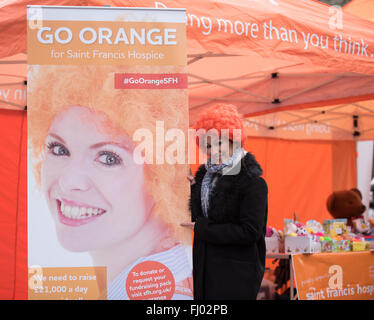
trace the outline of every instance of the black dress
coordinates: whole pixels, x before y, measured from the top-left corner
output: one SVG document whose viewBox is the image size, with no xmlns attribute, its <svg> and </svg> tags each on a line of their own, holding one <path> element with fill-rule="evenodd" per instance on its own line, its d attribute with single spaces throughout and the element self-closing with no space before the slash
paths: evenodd
<svg viewBox="0 0 374 320">
<path fill-rule="evenodd" d="M 265 243 L 268 203 L 268 189 L 265 180 L 261 177 L 262 169 L 251 153 L 247 153 L 240 162 L 241 167 L 239 173 L 235 175 L 220 175 L 216 183 L 209 201 L 208 218 L 203 215 L 201 204 L 201 184 L 206 172 L 205 166 L 201 165 L 195 176 L 196 183 L 191 186 L 190 208 L 192 219 L 195 223 L 193 249 L 193 268 L 194 300 L 223 299 L 256 299 L 265 270 L 265 256 L 266 252 Z"/>
</svg>

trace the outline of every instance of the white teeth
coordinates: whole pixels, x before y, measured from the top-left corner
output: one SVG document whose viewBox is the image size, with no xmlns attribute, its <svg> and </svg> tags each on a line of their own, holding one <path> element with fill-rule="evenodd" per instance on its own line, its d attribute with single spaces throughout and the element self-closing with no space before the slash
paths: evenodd
<svg viewBox="0 0 374 320">
<path fill-rule="evenodd" d="M 71 209 L 71 207 L 67 205 L 66 204 L 63 211 L 61 208 L 61 210 L 66 216 L 70 217 Z"/>
<path fill-rule="evenodd" d="M 67 217 L 71 219 L 82 219 L 90 217 L 94 215 L 95 216 L 102 214 L 106 211 L 105 210 L 96 208 L 88 207 L 82 207 L 65 205 L 61 200 L 60 205 L 60 209 L 62 214 Z"/>
<path fill-rule="evenodd" d="M 79 215 L 79 207 L 72 207 L 71 214 L 71 218 L 76 219 Z"/>
<path fill-rule="evenodd" d="M 86 214 L 87 208 L 83 207 L 80 207 L 79 214 L 81 216 L 85 215 Z"/>
</svg>

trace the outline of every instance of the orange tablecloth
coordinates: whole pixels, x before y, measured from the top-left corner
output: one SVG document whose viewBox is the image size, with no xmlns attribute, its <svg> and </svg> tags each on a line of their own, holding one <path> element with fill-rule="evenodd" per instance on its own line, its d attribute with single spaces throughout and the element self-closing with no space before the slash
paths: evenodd
<svg viewBox="0 0 374 320">
<path fill-rule="evenodd" d="M 374 300 L 374 251 L 363 251 L 361 252 L 356 252 L 322 253 L 306 255 L 305 254 L 295 255 L 292 256 L 296 285 L 298 292 L 298 296 L 300 300 Z"/>
</svg>

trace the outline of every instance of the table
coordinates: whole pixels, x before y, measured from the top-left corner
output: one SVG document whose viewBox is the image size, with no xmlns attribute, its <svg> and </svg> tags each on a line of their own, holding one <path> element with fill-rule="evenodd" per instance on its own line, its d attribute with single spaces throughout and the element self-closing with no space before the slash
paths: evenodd
<svg viewBox="0 0 374 320">
<path fill-rule="evenodd" d="M 374 300 L 374 251 L 365 250 L 366 251 L 324 252 L 326 253 L 301 254 L 296 254 L 292 255 L 292 259 L 295 284 L 297 288 L 297 292 L 299 300 Z"/>
<path fill-rule="evenodd" d="M 295 297 L 294 292 L 294 275 L 292 258 L 292 254 L 286 253 L 276 253 L 272 254 L 266 254 L 266 258 L 271 259 L 287 259 L 289 260 L 290 272 L 290 298 L 291 300 L 295 300 L 297 298 L 297 294 Z"/>
<path fill-rule="evenodd" d="M 330 275 L 334 274 L 336 269 L 331 270 L 331 267 L 336 267 L 336 264 L 344 272 L 345 278 L 348 282 L 353 284 L 350 289 L 355 286 L 369 287 L 373 285 L 374 277 L 374 249 L 367 251 L 351 252 L 353 251 L 343 252 L 295 254 L 289 253 L 282 253 L 266 254 L 266 258 L 271 259 L 288 259 L 290 267 L 290 299 L 294 301 L 297 297 L 304 300 L 306 299 L 307 285 L 303 287 L 303 282 L 298 279 L 301 292 L 298 288 L 297 295 L 294 295 L 294 289 L 297 283 L 294 283 L 295 269 L 298 269 L 297 273 L 298 277 L 310 278 L 314 281 L 313 286 L 321 290 L 321 294 L 312 300 L 318 300 L 324 297 L 323 292 L 326 294 L 327 283 Z M 374 299 L 374 294 L 370 293 L 369 297 L 366 293 L 366 297 L 362 291 L 360 296 L 354 296 L 351 290 L 352 295 L 347 297 L 352 299 L 357 297 L 360 299 Z M 331 300 L 331 289 L 327 295 Z M 313 266 L 318 266 L 317 271 L 313 270 Z M 354 263 L 360 261 L 360 266 Z M 360 272 L 356 273 L 359 266 L 360 267 Z M 343 287 L 344 292 L 349 292 Z M 343 297 L 336 297 L 340 299 Z M 299 263 L 305 263 L 302 265 Z"/>
</svg>

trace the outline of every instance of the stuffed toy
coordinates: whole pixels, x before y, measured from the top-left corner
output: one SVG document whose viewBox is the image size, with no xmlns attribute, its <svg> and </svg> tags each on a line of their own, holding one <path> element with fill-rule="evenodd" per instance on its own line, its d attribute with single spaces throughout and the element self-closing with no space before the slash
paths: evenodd
<svg viewBox="0 0 374 320">
<path fill-rule="evenodd" d="M 360 191 L 356 188 L 351 188 L 353 189 L 333 192 L 328 198 L 326 204 L 329 212 L 333 218 L 338 219 L 347 219 L 347 224 L 355 233 L 364 234 L 368 234 L 372 233 L 372 229 L 374 224 L 370 225 L 372 221 L 370 219 L 370 224 L 365 222 L 363 215 L 367 207 L 362 203 L 362 195 Z"/>
</svg>

